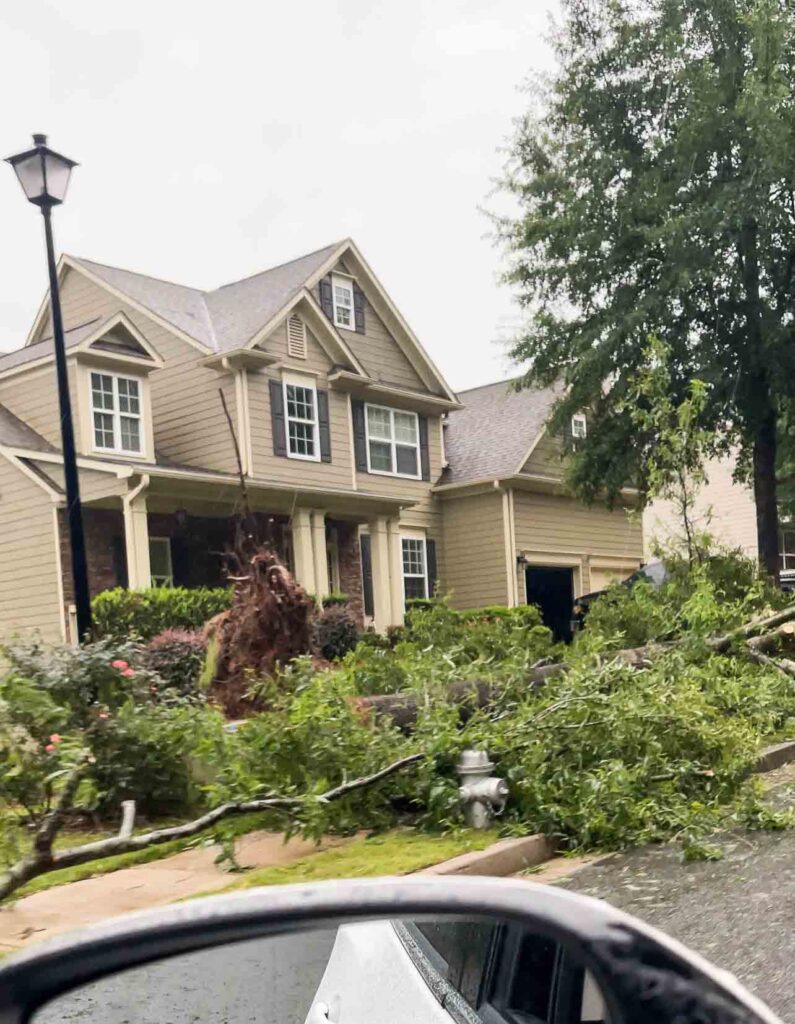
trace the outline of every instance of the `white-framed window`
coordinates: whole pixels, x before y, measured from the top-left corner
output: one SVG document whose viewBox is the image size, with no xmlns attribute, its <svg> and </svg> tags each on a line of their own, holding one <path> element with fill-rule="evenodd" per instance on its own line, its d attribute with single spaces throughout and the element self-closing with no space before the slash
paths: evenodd
<svg viewBox="0 0 795 1024">
<path fill-rule="evenodd" d="M 141 404 L 141 383 L 139 379 L 92 371 L 90 375 L 90 389 L 93 447 L 97 450 L 139 455 L 143 450 L 143 438 Z"/>
<path fill-rule="evenodd" d="M 151 582 L 153 587 L 170 587 L 174 584 L 171 545 L 171 540 L 167 537 L 149 537 L 150 572 Z"/>
<path fill-rule="evenodd" d="M 581 413 L 577 413 L 572 416 L 571 425 L 572 438 L 581 440 L 586 438 L 587 434 L 587 423 L 585 414 Z"/>
<path fill-rule="evenodd" d="M 342 277 L 338 275 L 332 275 L 331 283 L 332 287 L 333 319 L 334 325 L 351 331 L 355 330 L 354 301 L 353 282 L 350 278 Z"/>
<path fill-rule="evenodd" d="M 314 382 L 304 377 L 285 376 L 283 381 L 287 451 L 288 457 L 313 461 L 320 461 L 318 426 L 317 392 Z"/>
<path fill-rule="evenodd" d="M 365 410 L 368 468 L 369 472 L 420 479 L 420 468 L 419 422 L 417 414 L 375 405 L 366 404 Z"/>
<path fill-rule="evenodd" d="M 428 597 L 428 583 L 426 541 L 425 537 L 421 535 L 404 535 L 401 537 L 402 553 L 404 593 L 406 599 Z"/>
<path fill-rule="evenodd" d="M 795 528 L 785 526 L 781 533 L 780 555 L 782 571 L 791 571 L 795 570 Z"/>
</svg>

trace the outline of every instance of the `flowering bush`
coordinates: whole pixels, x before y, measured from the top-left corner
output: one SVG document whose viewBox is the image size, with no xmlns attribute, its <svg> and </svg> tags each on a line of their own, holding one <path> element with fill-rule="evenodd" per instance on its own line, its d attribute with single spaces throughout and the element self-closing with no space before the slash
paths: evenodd
<svg viewBox="0 0 795 1024">
<path fill-rule="evenodd" d="M 198 631 L 170 629 L 159 634 L 148 643 L 143 654 L 143 662 L 151 670 L 157 673 L 166 684 L 181 694 L 190 695 L 198 693 L 198 681 L 207 654 L 207 639 Z"/>
</svg>

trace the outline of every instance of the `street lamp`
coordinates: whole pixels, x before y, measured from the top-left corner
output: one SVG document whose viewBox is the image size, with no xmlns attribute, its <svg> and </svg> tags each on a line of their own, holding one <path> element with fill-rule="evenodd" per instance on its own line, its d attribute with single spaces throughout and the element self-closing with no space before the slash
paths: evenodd
<svg viewBox="0 0 795 1024">
<path fill-rule="evenodd" d="M 45 135 L 33 134 L 34 148 L 8 158 L 29 201 L 40 208 L 44 220 L 58 393 L 59 397 L 63 456 L 72 570 L 79 642 L 84 642 L 91 627 L 91 612 L 83 524 L 70 397 L 68 383 L 63 325 L 51 222 L 51 207 L 63 203 L 72 169 L 77 163 L 47 148 Z"/>
</svg>

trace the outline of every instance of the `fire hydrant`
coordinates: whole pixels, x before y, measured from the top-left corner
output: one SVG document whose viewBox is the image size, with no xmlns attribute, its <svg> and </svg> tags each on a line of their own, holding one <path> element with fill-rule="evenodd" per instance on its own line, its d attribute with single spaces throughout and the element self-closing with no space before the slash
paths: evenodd
<svg viewBox="0 0 795 1024">
<path fill-rule="evenodd" d="M 503 780 L 490 774 L 494 766 L 485 750 L 468 749 L 462 751 L 456 768 L 461 782 L 459 797 L 464 806 L 466 819 L 469 826 L 478 829 L 487 829 L 492 818 L 501 813 L 505 806 L 509 792 L 508 784 Z"/>
</svg>

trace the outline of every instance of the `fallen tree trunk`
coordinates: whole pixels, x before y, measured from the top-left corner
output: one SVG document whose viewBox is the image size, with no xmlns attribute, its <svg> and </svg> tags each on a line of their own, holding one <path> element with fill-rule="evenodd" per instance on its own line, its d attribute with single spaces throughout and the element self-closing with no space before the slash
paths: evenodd
<svg viewBox="0 0 795 1024">
<path fill-rule="evenodd" d="M 727 653 L 735 641 L 745 640 L 750 655 L 754 656 L 775 646 L 775 640 L 769 647 L 766 643 L 768 634 L 777 638 L 787 632 L 780 629 L 784 624 L 795 621 L 795 604 L 772 615 L 746 623 L 722 636 L 709 639 L 706 645 L 716 653 Z M 392 723 L 405 732 L 410 732 L 416 722 L 419 707 L 417 695 L 399 693 L 358 698 L 355 704 L 364 717 L 380 715 L 391 719 Z M 495 690 L 494 684 L 482 681 L 463 681 L 450 685 L 447 694 L 448 703 L 459 705 L 462 722 L 467 721 L 475 711 L 492 703 Z M 666 641 L 635 648 L 620 650 L 603 656 L 599 661 L 621 660 L 638 669 L 649 667 L 655 656 L 675 648 L 680 641 Z M 548 678 L 567 673 L 570 666 L 558 663 L 534 668 L 525 679 L 528 689 L 540 688 Z M 790 669 L 768 658 L 763 662 L 788 674 Z M 765 635 L 749 642 L 760 633 Z"/>
<path fill-rule="evenodd" d="M 35 835 L 33 852 L 10 868 L 0 879 L 0 901 L 26 883 L 43 874 L 124 853 L 141 850 L 174 840 L 188 838 L 210 828 L 225 818 L 236 815 L 274 810 L 297 812 L 308 798 L 274 795 L 254 800 L 226 803 L 190 822 L 137 835 L 132 834 L 131 810 L 128 801 L 124 809 L 121 829 L 117 836 L 58 851 L 53 850 L 53 844 L 64 815 L 74 796 L 85 766 L 79 766 L 67 779 L 54 811 L 48 815 Z M 355 791 L 372 785 L 420 761 L 424 755 L 417 753 L 398 760 L 376 773 L 347 782 L 311 799 L 329 804 Z"/>
</svg>

